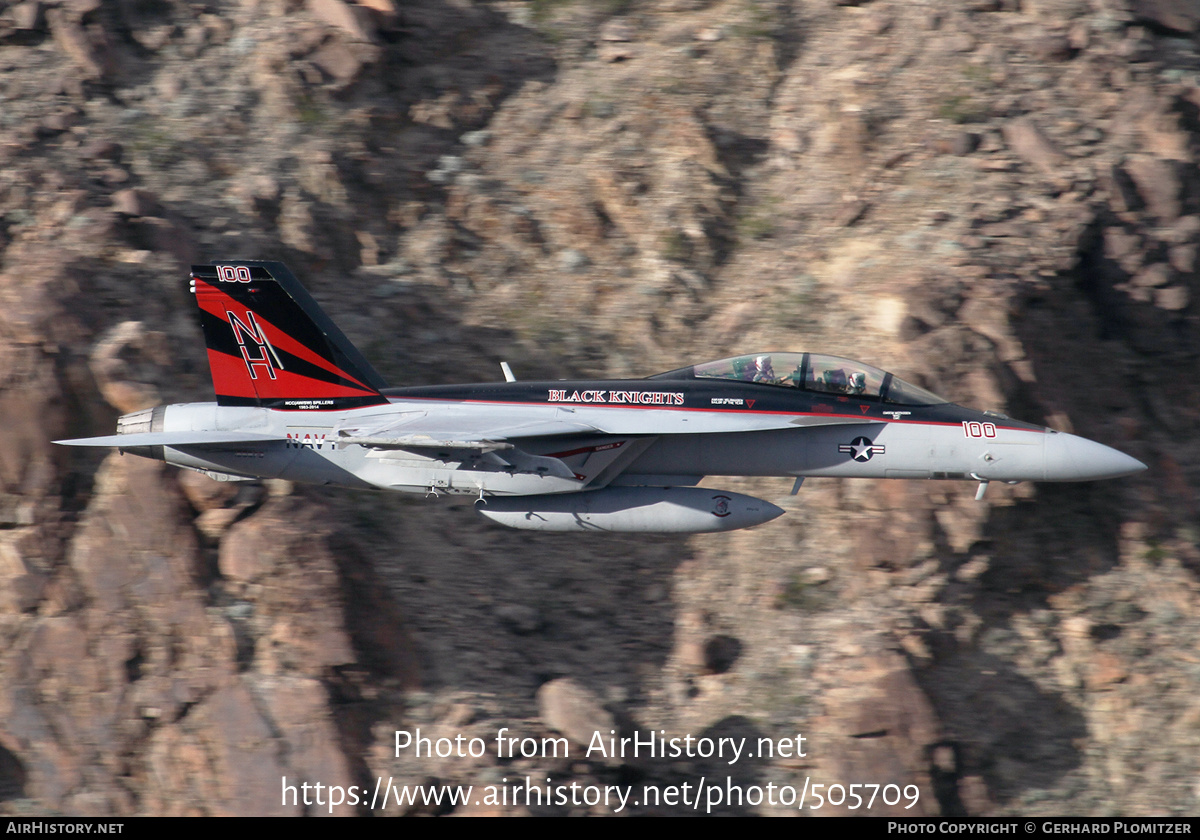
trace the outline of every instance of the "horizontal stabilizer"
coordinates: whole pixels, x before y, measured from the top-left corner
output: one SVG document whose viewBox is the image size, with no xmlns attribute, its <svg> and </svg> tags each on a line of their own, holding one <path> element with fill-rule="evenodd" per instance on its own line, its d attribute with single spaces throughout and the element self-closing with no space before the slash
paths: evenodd
<svg viewBox="0 0 1200 840">
<path fill-rule="evenodd" d="M 134 433 L 77 439 L 54 441 L 60 445 L 99 447 L 112 447 L 127 448 L 143 446 L 166 446 L 173 447 L 184 446 L 217 447 L 235 444 L 256 444 L 286 440 L 284 436 L 240 431 L 181 431 L 179 432 L 156 432 Z"/>
</svg>

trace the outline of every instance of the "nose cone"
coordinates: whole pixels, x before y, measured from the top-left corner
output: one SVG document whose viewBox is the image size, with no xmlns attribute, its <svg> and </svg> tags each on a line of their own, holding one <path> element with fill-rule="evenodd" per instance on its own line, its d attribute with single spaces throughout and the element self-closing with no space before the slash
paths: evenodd
<svg viewBox="0 0 1200 840">
<path fill-rule="evenodd" d="M 1081 481 L 1105 479 L 1130 475 L 1146 469 L 1146 465 L 1138 460 L 1103 444 L 1070 434 L 1060 433 L 1047 433 L 1045 456 L 1046 481 Z"/>
</svg>

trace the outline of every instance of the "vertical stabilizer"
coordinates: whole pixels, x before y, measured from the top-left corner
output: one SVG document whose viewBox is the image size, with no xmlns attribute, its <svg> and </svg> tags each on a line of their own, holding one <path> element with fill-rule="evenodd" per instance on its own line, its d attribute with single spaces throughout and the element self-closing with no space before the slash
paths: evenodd
<svg viewBox="0 0 1200 840">
<path fill-rule="evenodd" d="M 343 409 L 387 403 L 380 392 L 386 383 L 322 310 L 285 265 L 279 262 L 238 261 L 192 267 L 191 286 L 198 303 L 218 405 L 227 406 L 252 406 L 288 410 Z"/>
</svg>

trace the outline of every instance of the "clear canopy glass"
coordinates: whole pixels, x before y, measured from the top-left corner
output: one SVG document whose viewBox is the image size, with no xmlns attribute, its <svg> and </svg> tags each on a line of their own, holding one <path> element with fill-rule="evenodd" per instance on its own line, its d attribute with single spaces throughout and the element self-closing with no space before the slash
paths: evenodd
<svg viewBox="0 0 1200 840">
<path fill-rule="evenodd" d="M 696 365 L 689 370 L 695 378 L 735 380 L 822 393 L 868 398 L 901 405 L 927 405 L 947 403 L 945 399 L 872 366 L 840 357 L 820 354 L 780 352 L 747 355 Z M 685 373 L 688 369 L 664 375 L 664 377 Z"/>
</svg>

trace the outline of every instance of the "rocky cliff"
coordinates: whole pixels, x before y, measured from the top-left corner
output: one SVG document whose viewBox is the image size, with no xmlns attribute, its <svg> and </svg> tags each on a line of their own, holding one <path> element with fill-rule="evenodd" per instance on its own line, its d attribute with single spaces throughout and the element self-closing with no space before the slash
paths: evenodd
<svg viewBox="0 0 1200 840">
<path fill-rule="evenodd" d="M 362 814 L 364 807 L 308 808 L 280 797 L 281 779 L 329 785 L 540 783 L 675 788 L 707 777 L 748 786 L 869 783 L 919 786 L 919 805 L 873 806 L 872 814 L 1194 814 L 1200 811 L 1200 375 L 1200 13 L 1190 0 L 411 0 L 23 0 L 0 3 L 0 784 L 2 814 Z M 759 530 L 684 539 L 578 538 L 499 531 L 477 521 L 468 505 L 268 484 L 232 487 L 136 458 L 63 451 L 51 439 L 110 432 L 117 413 L 212 395 L 185 277 L 193 260 L 283 258 L 393 385 L 491 380 L 502 358 L 522 377 L 637 376 L 756 349 L 811 350 L 863 359 L 961 402 L 1075 432 L 1121 449 L 1151 465 L 1141 477 L 1089 485 L 993 487 L 984 503 L 958 483 L 809 481 L 793 499 L 784 480 L 722 483 L 786 503 L 789 515 Z M 621 759 L 583 754 L 591 729 L 784 742 L 804 733 L 805 757 Z M 420 730 L 428 737 L 482 738 L 483 755 L 433 759 L 396 754 L 394 732 Z M 518 804 L 390 805 L 380 813 L 612 813 L 611 806 Z M 570 757 L 504 755 L 494 737 L 505 726 L 517 738 L 573 738 Z M 794 807 L 724 802 L 720 813 L 794 813 Z M 665 802 L 633 813 L 691 811 Z"/>
</svg>

